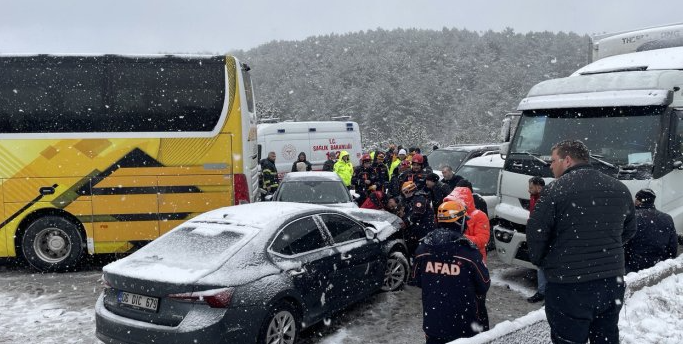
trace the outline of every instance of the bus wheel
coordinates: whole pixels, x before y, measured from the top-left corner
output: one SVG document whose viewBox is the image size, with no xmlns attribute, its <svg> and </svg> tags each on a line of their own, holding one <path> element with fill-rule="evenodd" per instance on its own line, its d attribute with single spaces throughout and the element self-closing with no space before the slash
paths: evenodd
<svg viewBox="0 0 683 344">
<path fill-rule="evenodd" d="M 84 250 L 85 244 L 76 224 L 66 218 L 58 216 L 45 216 L 34 221 L 27 228 L 21 240 L 21 247 L 24 258 L 29 264 L 40 271 L 53 272 L 59 272 L 73 270 L 80 260 Z"/>
</svg>

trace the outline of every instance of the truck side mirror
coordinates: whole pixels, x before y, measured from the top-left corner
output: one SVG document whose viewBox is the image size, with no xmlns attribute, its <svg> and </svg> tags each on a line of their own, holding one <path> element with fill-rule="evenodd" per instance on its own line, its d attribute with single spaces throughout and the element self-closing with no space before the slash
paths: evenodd
<svg viewBox="0 0 683 344">
<path fill-rule="evenodd" d="M 510 143 L 509 142 L 505 142 L 500 145 L 500 154 L 502 159 L 506 159 L 506 157 L 509 151 L 509 147 Z"/>
</svg>

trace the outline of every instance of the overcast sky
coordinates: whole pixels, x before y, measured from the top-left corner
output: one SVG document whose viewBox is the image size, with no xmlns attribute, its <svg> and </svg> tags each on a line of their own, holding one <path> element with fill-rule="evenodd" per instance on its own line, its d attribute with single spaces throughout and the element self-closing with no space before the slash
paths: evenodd
<svg viewBox="0 0 683 344">
<path fill-rule="evenodd" d="M 444 27 L 482 31 L 490 30 L 499 31 L 511 26 L 518 34 L 533 31 L 572 32 L 583 34 L 614 32 L 673 23 L 683 22 L 679 4 L 672 0 L 560 0 L 338 0 L 131 0 L 0 0 L 0 53 L 189 53 L 202 52 L 223 53 L 238 49 L 246 50 L 274 40 L 299 40 L 316 35 L 355 32 L 363 30 L 406 28 L 439 29 Z"/>
</svg>

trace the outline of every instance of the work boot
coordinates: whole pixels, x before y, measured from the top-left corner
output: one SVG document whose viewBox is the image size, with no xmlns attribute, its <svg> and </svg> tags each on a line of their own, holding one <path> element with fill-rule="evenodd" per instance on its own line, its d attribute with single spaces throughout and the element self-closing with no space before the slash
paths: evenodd
<svg viewBox="0 0 683 344">
<path fill-rule="evenodd" d="M 537 292 L 532 296 L 526 299 L 530 303 L 534 303 L 538 302 L 543 301 L 545 297 L 544 294 L 539 293 Z"/>
</svg>

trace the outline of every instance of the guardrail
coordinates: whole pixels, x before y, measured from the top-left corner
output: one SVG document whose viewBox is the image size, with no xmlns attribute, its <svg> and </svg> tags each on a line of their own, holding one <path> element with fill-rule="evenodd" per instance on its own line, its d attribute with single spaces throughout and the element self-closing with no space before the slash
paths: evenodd
<svg viewBox="0 0 683 344">
<path fill-rule="evenodd" d="M 515 320 L 500 323 L 490 330 L 473 337 L 459 339 L 451 342 L 448 344 L 546 344 L 551 342 L 550 337 L 550 329 L 545 316 L 545 309 L 541 308 Z M 683 254 L 675 259 L 670 259 L 659 263 L 652 268 L 629 274 L 624 278 L 626 283 L 625 300 L 625 306 L 628 306 L 630 297 L 636 292 L 646 287 L 655 285 L 667 277 L 683 273 Z"/>
</svg>

